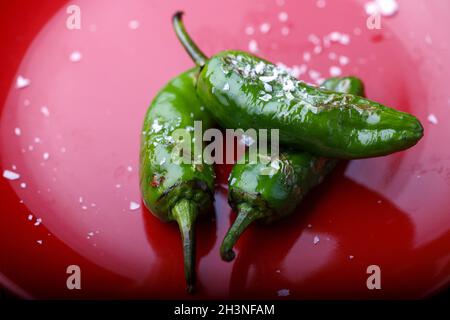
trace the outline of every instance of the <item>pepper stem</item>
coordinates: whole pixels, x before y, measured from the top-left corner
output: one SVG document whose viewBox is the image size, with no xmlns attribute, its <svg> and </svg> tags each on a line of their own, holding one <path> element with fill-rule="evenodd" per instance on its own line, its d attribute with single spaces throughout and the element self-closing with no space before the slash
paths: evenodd
<svg viewBox="0 0 450 320">
<path fill-rule="evenodd" d="M 264 216 L 261 211 L 254 208 L 248 204 L 242 204 L 238 206 L 238 215 L 232 226 L 231 226 L 223 240 L 220 250 L 221 258 L 226 261 L 232 261 L 235 257 L 235 252 L 232 250 L 235 244 L 241 235 L 247 228 L 252 222 Z"/>
<path fill-rule="evenodd" d="M 196 279 L 195 270 L 195 221 L 197 217 L 198 211 L 197 205 L 193 202 L 187 199 L 183 199 L 175 204 L 175 205 L 172 209 L 172 213 L 178 224 L 181 234 L 183 246 L 184 264 L 185 277 L 187 286 L 186 289 L 188 293 L 192 293 L 194 289 L 195 277 Z"/>
<path fill-rule="evenodd" d="M 200 50 L 187 32 L 182 21 L 182 17 L 184 13 L 179 11 L 174 14 L 172 19 L 173 25 L 174 30 L 179 40 L 189 55 L 198 67 L 203 67 L 208 59 L 204 53 Z"/>
</svg>

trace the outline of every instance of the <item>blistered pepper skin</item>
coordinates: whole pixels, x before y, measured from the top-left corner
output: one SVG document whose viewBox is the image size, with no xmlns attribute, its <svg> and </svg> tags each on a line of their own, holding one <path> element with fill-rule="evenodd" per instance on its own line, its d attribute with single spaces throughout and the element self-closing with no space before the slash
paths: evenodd
<svg viewBox="0 0 450 320">
<path fill-rule="evenodd" d="M 178 12 L 173 19 L 175 32 L 191 58 L 202 68 L 197 85 L 197 93 L 199 98 L 215 119 L 222 127 L 234 129 L 279 129 L 279 137 L 282 144 L 304 150 L 316 155 L 334 158 L 351 159 L 381 156 L 406 149 L 416 144 L 423 135 L 423 127 L 417 118 L 407 113 L 401 112 L 373 101 L 347 93 L 338 93 L 308 85 L 292 76 L 284 70 L 265 60 L 246 52 L 229 50 L 221 52 L 208 59 L 195 44 L 186 31 L 181 19 L 182 13 Z"/>
<path fill-rule="evenodd" d="M 256 220 L 267 223 L 292 214 L 294 210 L 310 190 L 322 182 L 325 176 L 331 172 L 339 160 L 315 156 L 305 152 L 285 149 L 280 155 L 278 159 L 263 163 L 265 157 L 258 155 L 258 161 L 254 163 L 245 162 L 234 165 L 229 177 L 229 192 L 228 201 L 233 210 L 239 214 L 224 239 L 221 248 L 221 258 L 226 261 L 231 261 L 235 255 L 232 249 L 236 241 L 249 225 Z M 362 96 L 364 95 L 364 87 L 362 81 L 354 77 L 333 78 L 326 81 L 322 86 L 330 90 L 336 90 Z M 249 158 L 248 152 L 245 156 Z"/>
<path fill-rule="evenodd" d="M 179 225 L 182 236 L 185 261 L 185 271 L 188 291 L 192 291 L 195 279 L 195 224 L 197 216 L 212 210 L 214 183 L 215 176 L 213 166 L 204 163 L 196 164 L 184 163 L 172 157 L 176 145 L 172 134 L 175 130 L 184 129 L 191 131 L 194 127 L 194 121 L 202 121 L 202 129 L 209 129 L 214 123 L 209 113 L 204 110 L 195 93 L 195 84 L 199 69 L 195 68 L 184 73 L 170 81 L 157 95 L 154 99 L 146 114 L 142 131 L 140 154 L 140 187 L 144 203 L 154 215 L 164 221 L 176 221 Z"/>
<path fill-rule="evenodd" d="M 333 158 L 350 159 L 381 156 L 409 148 L 417 143 L 423 135 L 422 124 L 412 115 L 395 110 L 361 97 L 345 93 L 338 93 L 310 86 L 303 82 L 297 80 L 268 62 L 244 52 L 236 51 L 226 51 L 216 55 L 206 62 L 198 78 L 197 93 L 203 103 L 222 127 L 226 128 L 259 129 L 279 129 L 280 143 L 287 145 L 291 145 L 314 154 Z M 258 65 L 265 67 L 261 73 L 254 72 Z M 274 80 L 269 81 L 274 74 L 279 76 Z"/>
</svg>

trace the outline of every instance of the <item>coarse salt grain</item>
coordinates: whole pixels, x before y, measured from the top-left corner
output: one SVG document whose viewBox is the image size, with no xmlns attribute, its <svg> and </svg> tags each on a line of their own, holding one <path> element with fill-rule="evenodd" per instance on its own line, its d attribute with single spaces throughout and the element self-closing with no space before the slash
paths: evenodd
<svg viewBox="0 0 450 320">
<path fill-rule="evenodd" d="M 21 129 L 20 128 L 16 128 L 14 129 L 15 135 L 20 136 L 21 134 Z"/>
<path fill-rule="evenodd" d="M 313 241 L 314 245 L 318 244 L 320 241 L 320 239 L 317 235 L 315 236 Z"/>
<path fill-rule="evenodd" d="M 313 53 L 316 54 L 320 54 L 322 51 L 323 50 L 321 46 L 319 44 L 317 47 L 316 45 L 313 49 Z"/>
<path fill-rule="evenodd" d="M 324 8 L 326 4 L 326 1 L 324 0 L 317 0 L 316 2 L 316 6 L 319 8 Z"/>
<path fill-rule="evenodd" d="M 157 133 L 158 132 L 163 128 L 163 125 L 160 125 L 158 121 L 158 119 L 156 119 L 153 121 L 152 128 L 153 132 Z"/>
<path fill-rule="evenodd" d="M 380 14 L 387 17 L 392 16 L 396 14 L 399 8 L 399 6 L 396 0 L 374 0 L 376 1 L 371 1 L 366 3 L 365 6 L 365 11 L 367 15 L 371 15 Z"/>
<path fill-rule="evenodd" d="M 348 45 L 350 43 L 350 39 L 349 35 L 345 34 L 343 34 L 343 36 L 342 34 L 339 42 L 343 45 Z"/>
<path fill-rule="evenodd" d="M 16 180 L 20 178 L 20 174 L 17 173 L 9 170 L 4 170 L 3 173 L 3 177 L 9 180 Z"/>
<path fill-rule="evenodd" d="M 24 189 L 28 186 L 27 185 L 25 182 L 21 182 L 23 183 L 20 183 L 20 187 L 23 189 Z"/>
<path fill-rule="evenodd" d="M 135 30 L 138 29 L 140 24 L 139 21 L 135 20 L 131 20 L 128 25 L 128 26 L 131 30 Z"/>
<path fill-rule="evenodd" d="M 288 296 L 290 295 L 290 290 L 288 289 L 282 289 L 277 291 L 277 295 L 281 297 Z"/>
<path fill-rule="evenodd" d="M 254 53 L 258 51 L 258 45 L 256 41 L 257 40 L 251 40 L 248 45 L 249 51 Z"/>
<path fill-rule="evenodd" d="M 365 4 L 365 11 L 367 15 L 373 15 L 378 13 L 380 9 L 379 10 L 379 6 L 376 3 L 371 1 Z"/>
<path fill-rule="evenodd" d="M 245 29 L 245 33 L 248 35 L 253 35 L 254 33 L 254 28 L 251 26 L 247 26 Z"/>
<path fill-rule="evenodd" d="M 332 41 L 335 41 L 336 42 L 340 40 L 341 34 L 339 32 L 335 31 L 333 33 L 332 31 L 329 35 L 329 39 Z"/>
<path fill-rule="evenodd" d="M 255 66 L 254 70 L 257 74 L 261 74 L 264 70 L 265 66 L 265 63 L 261 61 Z"/>
<path fill-rule="evenodd" d="M 309 34 L 311 35 L 308 35 L 308 41 L 309 41 L 314 44 L 316 45 L 320 43 L 320 39 L 317 35 L 313 34 Z"/>
<path fill-rule="evenodd" d="M 304 52 L 303 55 L 303 60 L 307 62 L 310 61 L 311 57 L 311 54 L 308 52 Z"/>
<path fill-rule="evenodd" d="M 77 51 L 75 51 L 71 53 L 69 58 L 71 62 L 78 62 L 82 59 L 82 55 L 81 52 Z"/>
<path fill-rule="evenodd" d="M 330 75 L 333 77 L 340 76 L 342 73 L 341 69 L 339 67 L 335 66 L 331 66 L 329 70 Z"/>
<path fill-rule="evenodd" d="M 29 221 L 32 221 L 33 217 L 32 213 L 31 215 L 30 213 L 27 218 Z"/>
<path fill-rule="evenodd" d="M 43 158 L 44 160 L 48 160 L 50 156 L 48 152 L 44 152 L 46 153 L 43 153 Z"/>
<path fill-rule="evenodd" d="M 129 207 L 130 210 L 136 210 L 140 208 L 140 204 L 133 201 L 131 201 Z"/>
<path fill-rule="evenodd" d="M 243 136 L 242 134 L 241 141 L 244 145 L 249 146 L 253 145 L 255 141 L 251 136 L 247 135 L 244 134 Z"/>
<path fill-rule="evenodd" d="M 40 245 L 44 244 L 43 243 L 43 242 L 44 241 L 40 240 L 35 241 Z"/>
<path fill-rule="evenodd" d="M 309 74 L 309 75 L 313 80 L 317 80 L 321 75 L 318 71 L 312 70 L 310 70 L 308 74 Z"/>
<path fill-rule="evenodd" d="M 282 35 L 285 36 L 289 35 L 290 31 L 291 30 L 287 27 L 282 27 L 281 32 Z"/>
<path fill-rule="evenodd" d="M 20 75 L 17 77 L 16 84 L 16 88 L 21 89 L 26 87 L 30 85 L 31 81 L 28 79 Z"/>
<path fill-rule="evenodd" d="M 428 121 L 433 124 L 438 124 L 438 120 L 436 116 L 434 114 L 430 114 L 429 116 L 428 114 Z"/>
<path fill-rule="evenodd" d="M 262 25 L 261 23 L 259 30 L 260 28 L 260 32 L 264 34 L 269 32 L 271 28 L 271 25 L 268 23 L 263 23 Z"/>
<path fill-rule="evenodd" d="M 286 22 L 288 19 L 288 14 L 285 12 L 280 12 L 278 15 L 278 19 L 282 22 Z"/>
<path fill-rule="evenodd" d="M 349 62 L 349 58 L 346 56 L 340 56 L 339 59 L 339 63 L 343 66 L 347 65 Z"/>
<path fill-rule="evenodd" d="M 397 13 L 399 7 L 397 1 L 395 0 L 375 0 L 375 1 L 378 6 L 380 10 L 380 13 L 384 16 L 392 16 Z"/>
<path fill-rule="evenodd" d="M 40 110 L 41 112 L 45 117 L 49 117 L 50 113 L 48 107 L 46 106 L 42 106 Z"/>
<path fill-rule="evenodd" d="M 266 83 L 264 83 L 264 90 L 267 92 L 272 92 L 272 86 L 270 84 Z"/>
</svg>

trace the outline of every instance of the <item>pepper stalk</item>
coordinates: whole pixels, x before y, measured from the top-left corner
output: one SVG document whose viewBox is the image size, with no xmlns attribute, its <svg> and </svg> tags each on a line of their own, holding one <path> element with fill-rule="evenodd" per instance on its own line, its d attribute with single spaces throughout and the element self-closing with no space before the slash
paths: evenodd
<svg viewBox="0 0 450 320">
<path fill-rule="evenodd" d="M 187 32 L 184 26 L 182 19 L 184 13 L 181 11 L 179 11 L 174 14 L 172 19 L 173 25 L 174 30 L 179 40 L 189 55 L 198 67 L 203 67 L 208 59 L 207 57 L 198 47 Z"/>
<path fill-rule="evenodd" d="M 238 215 L 236 219 L 228 231 L 226 235 L 223 240 L 220 250 L 221 258 L 226 261 L 232 261 L 235 257 L 235 253 L 233 250 L 233 248 L 239 238 L 252 222 L 264 216 L 263 212 L 255 208 L 248 204 L 244 203 L 238 206 Z"/>
</svg>

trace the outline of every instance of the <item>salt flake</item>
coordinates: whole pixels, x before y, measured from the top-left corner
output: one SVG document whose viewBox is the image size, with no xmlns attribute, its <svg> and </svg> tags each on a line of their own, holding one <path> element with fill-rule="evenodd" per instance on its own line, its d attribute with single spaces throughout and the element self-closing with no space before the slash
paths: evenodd
<svg viewBox="0 0 450 320">
<path fill-rule="evenodd" d="M 340 76 L 342 73 L 341 68 L 340 68 L 337 66 L 331 66 L 329 70 L 330 75 L 333 77 Z"/>
<path fill-rule="evenodd" d="M 281 22 L 286 22 L 288 19 L 288 14 L 285 12 L 280 12 L 278 16 L 278 17 Z"/>
<path fill-rule="evenodd" d="M 290 294 L 290 290 L 288 289 L 282 289 L 277 292 L 278 296 L 282 297 L 289 296 Z"/>
<path fill-rule="evenodd" d="M 46 117 L 49 117 L 50 115 L 50 114 L 49 110 L 47 106 L 42 106 L 40 110 L 42 114 Z"/>
<path fill-rule="evenodd" d="M 135 30 L 138 29 L 140 24 L 139 21 L 135 20 L 131 20 L 128 25 L 128 26 L 131 30 Z"/>
<path fill-rule="evenodd" d="M 75 51 L 71 53 L 69 58 L 71 62 L 79 62 L 81 60 L 82 56 L 81 52 L 77 51 Z"/>
<path fill-rule="evenodd" d="M 264 34 L 269 32 L 271 28 L 271 25 L 268 23 L 264 23 L 260 25 L 260 32 Z"/>
<path fill-rule="evenodd" d="M 129 207 L 129 209 L 133 211 L 134 210 L 136 210 L 140 208 L 140 204 L 135 202 L 131 201 Z"/>
<path fill-rule="evenodd" d="M 320 239 L 317 235 L 315 236 L 313 241 L 314 245 L 318 244 L 320 240 Z"/>
<path fill-rule="evenodd" d="M 20 89 L 24 88 L 30 85 L 31 81 L 28 79 L 20 75 L 17 78 L 16 82 L 16 86 L 19 90 Z"/>
<path fill-rule="evenodd" d="M 438 124 L 438 120 L 436 116 L 434 114 L 430 114 L 428 117 L 428 121 L 433 124 Z"/>
<path fill-rule="evenodd" d="M 17 173 L 9 170 L 4 170 L 3 173 L 3 177 L 9 180 L 16 180 L 20 178 L 20 174 Z"/>
<path fill-rule="evenodd" d="M 254 28 L 250 26 L 247 26 L 245 29 L 245 33 L 248 35 L 253 35 L 254 33 Z"/>
<path fill-rule="evenodd" d="M 257 40 L 251 40 L 248 45 L 249 51 L 253 53 L 257 52 L 258 50 L 258 45 L 256 41 Z"/>
</svg>

